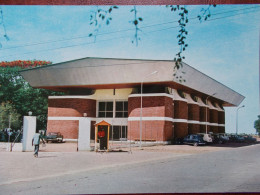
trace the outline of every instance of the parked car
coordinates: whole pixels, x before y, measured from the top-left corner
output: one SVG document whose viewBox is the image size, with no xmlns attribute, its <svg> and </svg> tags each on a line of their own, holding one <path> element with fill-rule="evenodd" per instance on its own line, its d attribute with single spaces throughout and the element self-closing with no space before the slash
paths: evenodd
<svg viewBox="0 0 260 195">
<path fill-rule="evenodd" d="M 47 134 L 46 139 L 47 144 L 49 142 L 47 141 L 56 142 L 63 142 L 63 135 L 59 132 L 51 132 Z"/>
<path fill-rule="evenodd" d="M 211 134 L 201 133 L 199 133 L 197 134 L 202 136 L 204 141 L 207 143 L 212 143 L 213 142 L 213 138 L 212 138 Z"/>
<path fill-rule="evenodd" d="M 213 143 L 223 144 L 228 142 L 229 140 L 229 138 L 226 134 L 222 133 L 215 133 L 217 134 L 212 134 L 213 138 Z"/>
<path fill-rule="evenodd" d="M 229 136 L 229 140 L 232 142 L 241 143 L 245 141 L 245 138 L 242 136 L 234 134 L 232 134 Z"/>
<path fill-rule="evenodd" d="M 192 134 L 190 135 L 189 135 L 185 137 L 184 136 L 183 143 L 184 144 L 190 144 L 196 146 L 201 145 L 205 145 L 206 143 L 203 139 L 203 137 L 201 135 L 197 134 Z"/>
<path fill-rule="evenodd" d="M 247 136 L 244 136 L 245 142 L 248 143 L 253 143 L 257 141 L 257 139 L 249 135 L 245 135 Z"/>
</svg>

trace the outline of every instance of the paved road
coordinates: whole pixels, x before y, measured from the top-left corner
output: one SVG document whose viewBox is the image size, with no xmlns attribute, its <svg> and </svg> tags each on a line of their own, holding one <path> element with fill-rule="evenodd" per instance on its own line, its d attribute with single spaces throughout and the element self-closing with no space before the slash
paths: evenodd
<svg viewBox="0 0 260 195">
<path fill-rule="evenodd" d="M 113 164 L 116 166 L 105 166 L 95 169 L 83 170 L 80 172 L 72 172 L 68 174 L 61 174 L 54 177 L 39 178 L 21 182 L 12 182 L 9 184 L 0 183 L 0 192 L 4 194 L 56 194 L 87 193 L 159 193 L 186 192 L 260 192 L 260 144 L 245 147 L 195 154 L 191 155 L 165 156 L 161 159 L 154 159 L 129 163 L 125 164 Z"/>
</svg>

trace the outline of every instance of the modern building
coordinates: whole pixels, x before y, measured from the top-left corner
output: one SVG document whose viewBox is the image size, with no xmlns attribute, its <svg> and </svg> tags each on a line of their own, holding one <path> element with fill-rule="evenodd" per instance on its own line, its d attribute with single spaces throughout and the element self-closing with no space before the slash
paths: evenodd
<svg viewBox="0 0 260 195">
<path fill-rule="evenodd" d="M 174 61 L 153 60 L 112 59 L 94 58 L 85 58 L 26 70 L 21 73 L 24 78 L 29 82 L 32 87 L 48 89 L 58 91 L 63 91 L 67 95 L 59 96 L 50 96 L 48 104 L 48 117 L 47 132 L 61 132 L 65 139 L 78 139 L 79 118 L 83 117 L 87 117 L 91 119 L 91 138 L 94 139 L 94 124 L 104 120 L 111 124 L 110 139 L 117 140 L 123 139 L 132 140 L 141 140 L 164 142 L 168 141 L 174 138 L 182 137 L 190 133 L 209 132 L 225 132 L 225 106 L 238 106 L 245 97 L 190 66 L 182 62 L 182 69 L 176 70 Z"/>
</svg>

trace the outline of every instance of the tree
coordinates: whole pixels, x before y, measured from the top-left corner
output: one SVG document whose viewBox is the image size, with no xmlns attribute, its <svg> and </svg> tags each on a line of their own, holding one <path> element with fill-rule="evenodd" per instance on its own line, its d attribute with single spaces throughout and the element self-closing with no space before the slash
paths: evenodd
<svg viewBox="0 0 260 195">
<path fill-rule="evenodd" d="M 18 60 L 20 61 L 6 62 L 0 62 L 0 104 L 9 106 L 9 112 L 11 109 L 13 113 L 17 113 L 18 119 L 20 126 L 22 123 L 22 116 L 28 115 L 28 111 L 33 111 L 33 115 L 37 116 L 37 128 L 39 129 L 46 128 L 47 115 L 48 103 L 48 96 L 53 95 L 62 94 L 60 93 L 47 90 L 43 89 L 35 89 L 30 86 L 29 83 L 24 80 L 21 76 L 19 72 L 23 69 L 36 67 L 51 64 L 51 62 L 43 61 L 24 61 Z"/>
<path fill-rule="evenodd" d="M 0 130 L 6 128 L 10 126 L 13 129 L 19 129 L 21 128 L 21 124 L 19 120 L 20 116 L 9 102 L 2 102 L 0 105 L 0 122 L 1 120 L 0 126 Z"/>
<path fill-rule="evenodd" d="M 258 121 L 257 119 L 254 123 L 254 129 L 255 127 L 257 134 L 258 132 L 259 138 L 260 136 L 260 115 L 258 115 Z"/>
</svg>

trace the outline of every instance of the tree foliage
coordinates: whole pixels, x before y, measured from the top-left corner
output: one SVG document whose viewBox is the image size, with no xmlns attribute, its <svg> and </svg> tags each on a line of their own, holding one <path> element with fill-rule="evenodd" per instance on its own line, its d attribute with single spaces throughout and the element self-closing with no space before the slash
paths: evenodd
<svg viewBox="0 0 260 195">
<path fill-rule="evenodd" d="M 19 120 L 20 116 L 9 102 L 2 102 L 0 105 L 0 130 L 5 128 L 9 127 L 10 124 L 12 128 L 15 129 L 20 129 L 21 127 L 20 121 Z"/>
<path fill-rule="evenodd" d="M 254 127 L 256 130 L 256 131 L 260 137 L 260 115 L 258 115 L 258 121 L 257 119 L 254 123 Z"/>
<path fill-rule="evenodd" d="M 42 61 L 18 61 L 14 62 L 0 62 L 0 103 L 3 105 L 7 105 L 11 106 L 11 109 L 5 111 L 11 113 L 11 110 L 18 115 L 20 126 L 22 123 L 22 116 L 28 115 L 28 111 L 32 111 L 34 116 L 37 116 L 37 128 L 46 128 L 47 113 L 48 103 L 48 96 L 51 95 L 61 94 L 59 93 L 43 89 L 35 89 L 30 86 L 29 83 L 24 80 L 21 76 L 19 72 L 24 69 L 29 68 L 50 64 L 50 62 Z"/>
<path fill-rule="evenodd" d="M 183 53 L 187 49 L 188 45 L 186 41 L 188 35 L 188 31 L 186 29 L 189 19 L 188 14 L 189 12 L 185 5 L 166 5 L 166 9 L 167 8 L 173 13 L 177 13 L 177 17 L 179 17 L 178 23 L 179 27 L 179 29 L 177 37 L 177 42 L 179 46 L 179 52 L 176 53 L 174 58 L 175 64 L 175 65 L 174 69 L 178 70 L 182 67 L 182 63 L 181 63 L 185 57 Z M 96 27 L 95 28 L 94 32 L 90 33 L 88 37 L 94 37 L 96 42 L 96 38 L 98 34 L 99 30 L 103 24 L 109 25 L 112 21 L 112 11 L 115 9 L 119 9 L 119 7 L 117 6 L 110 6 L 106 8 L 102 8 L 102 9 L 97 6 L 97 7 L 96 11 L 93 11 L 90 17 L 90 25 L 94 25 Z M 138 46 L 138 42 L 141 41 L 140 33 L 138 32 L 141 32 L 141 28 L 139 27 L 140 23 L 144 21 L 143 17 L 142 17 L 138 15 L 138 11 L 136 6 L 135 6 L 129 11 L 133 14 L 133 18 L 134 19 L 129 22 L 134 25 L 135 31 L 134 40 L 133 38 L 132 43 L 135 43 L 137 47 Z M 209 18 L 211 17 L 210 9 L 212 5 L 209 5 L 206 9 L 202 8 L 200 12 L 197 16 L 200 22 L 205 21 Z M 185 81 L 180 78 L 178 78 L 178 80 L 183 81 Z M 213 5 L 214 8 L 217 5 Z"/>
</svg>

